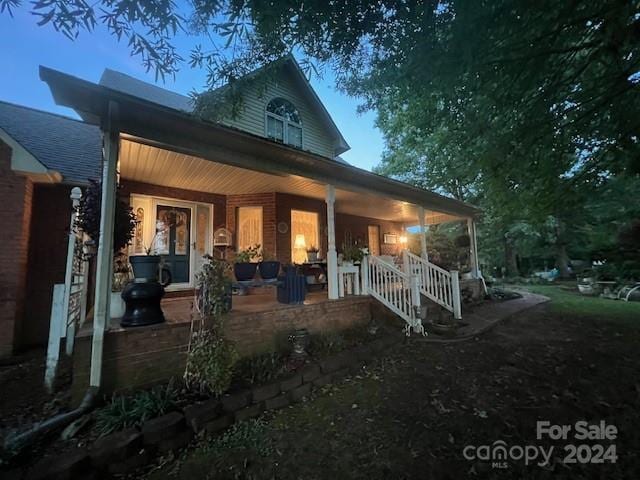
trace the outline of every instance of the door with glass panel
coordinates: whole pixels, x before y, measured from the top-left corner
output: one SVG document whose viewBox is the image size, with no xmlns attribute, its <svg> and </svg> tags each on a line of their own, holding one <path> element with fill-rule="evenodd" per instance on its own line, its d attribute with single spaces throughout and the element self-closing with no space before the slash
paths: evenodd
<svg viewBox="0 0 640 480">
<path fill-rule="evenodd" d="M 156 237 L 155 242 L 156 252 L 162 256 L 164 264 L 171 273 L 172 283 L 190 283 L 190 242 L 191 220 L 191 209 L 178 207 L 167 205 L 158 204 L 156 212 Z"/>
</svg>

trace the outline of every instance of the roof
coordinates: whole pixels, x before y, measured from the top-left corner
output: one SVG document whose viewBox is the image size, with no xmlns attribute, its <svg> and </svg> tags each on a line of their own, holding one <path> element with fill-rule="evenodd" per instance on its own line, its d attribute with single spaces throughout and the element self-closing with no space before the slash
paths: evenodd
<svg viewBox="0 0 640 480">
<path fill-rule="evenodd" d="M 109 69 L 105 69 L 100 79 L 99 84 L 115 90 L 135 96 L 154 103 L 178 110 L 189 112 L 193 112 L 193 105 L 191 99 L 188 97 L 140 80 L 120 72 Z"/>
<path fill-rule="evenodd" d="M 109 69 L 105 69 L 99 82 L 100 85 L 131 95 L 162 106 L 189 113 L 193 111 L 194 106 L 191 98 L 140 80 L 126 74 Z M 279 60 L 266 65 L 247 74 L 245 78 L 255 77 L 264 73 L 267 69 L 283 67 L 289 68 L 295 79 L 301 87 L 303 92 L 307 97 L 336 139 L 336 155 L 343 153 L 350 148 L 329 113 L 312 87 L 293 56 L 289 55 Z M 215 92 L 222 92 L 228 87 L 225 85 L 218 88 Z"/>
<path fill-rule="evenodd" d="M 355 192 L 368 192 L 457 216 L 470 217 L 478 215 L 482 212 L 472 205 L 352 166 L 343 164 L 319 155 L 270 141 L 265 138 L 201 119 L 189 114 L 170 108 L 41 66 L 40 78 L 48 84 L 56 103 L 72 108 L 82 113 L 83 117 L 97 124 L 112 125 L 122 134 L 162 148 L 220 163 L 272 174 L 296 175 Z"/>
<path fill-rule="evenodd" d="M 99 127 L 84 122 L 60 115 L 6 102 L 0 101 L 0 128 L 15 141 L 46 167 L 61 174 L 65 183 L 78 184 L 86 184 L 89 178 L 99 177 L 102 154 L 102 135 Z"/>
</svg>

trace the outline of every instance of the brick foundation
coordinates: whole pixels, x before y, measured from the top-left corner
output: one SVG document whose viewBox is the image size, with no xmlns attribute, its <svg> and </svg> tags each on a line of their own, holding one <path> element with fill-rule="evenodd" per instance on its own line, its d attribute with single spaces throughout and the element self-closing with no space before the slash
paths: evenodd
<svg viewBox="0 0 640 480">
<path fill-rule="evenodd" d="M 106 332 L 104 342 L 103 387 L 104 393 L 144 387 L 167 380 L 172 377 L 181 377 L 184 372 L 190 327 L 190 323 L 176 323 Z M 301 306 L 284 305 L 270 311 L 237 315 L 231 314 L 225 322 L 226 337 L 234 342 L 240 355 L 245 356 L 275 349 L 285 336 L 296 328 L 307 328 L 312 333 L 340 330 L 367 323 L 371 318 L 371 299 L 367 297 L 349 297 L 342 299 Z M 73 363 L 74 373 L 72 393 L 75 403 L 81 399 L 88 386 L 92 337 L 88 334 L 79 336 L 76 340 Z"/>
</svg>

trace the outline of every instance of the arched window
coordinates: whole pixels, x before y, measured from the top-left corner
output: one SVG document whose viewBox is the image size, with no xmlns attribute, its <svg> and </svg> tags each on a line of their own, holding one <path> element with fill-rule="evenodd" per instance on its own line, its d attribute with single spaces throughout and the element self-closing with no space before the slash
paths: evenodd
<svg viewBox="0 0 640 480">
<path fill-rule="evenodd" d="M 302 125 L 299 112 L 291 102 L 282 98 L 274 98 L 268 104 L 266 110 L 266 134 L 268 138 L 300 148 L 302 148 Z"/>
</svg>

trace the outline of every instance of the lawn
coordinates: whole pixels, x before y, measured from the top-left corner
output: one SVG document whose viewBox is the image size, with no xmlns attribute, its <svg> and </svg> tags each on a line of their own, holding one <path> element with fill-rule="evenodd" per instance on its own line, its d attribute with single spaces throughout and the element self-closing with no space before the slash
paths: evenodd
<svg viewBox="0 0 640 480">
<path fill-rule="evenodd" d="M 552 302 L 532 309 L 469 342 L 450 344 L 423 343 L 415 336 L 372 365 L 338 385 L 318 391 L 306 402 L 240 425 L 223 436 L 203 439 L 177 459 L 167 459 L 147 476 L 156 480 L 175 478 L 318 479 L 360 478 L 364 479 L 559 478 L 640 478 L 640 418 L 636 412 L 640 396 L 639 305 L 579 297 L 556 287 L 531 288 L 552 298 Z M 463 457 L 466 446 L 490 445 L 501 439 L 510 446 L 537 445 L 555 449 L 547 466 L 525 465 L 523 460 L 511 460 L 500 468 L 488 461 Z M 615 425 L 620 434 L 614 441 L 554 441 L 536 438 L 536 421 L 547 420 L 553 424 L 572 425 L 581 420 Z M 563 464 L 567 443 L 610 446 L 615 445 L 617 460 L 614 464 Z"/>
</svg>

